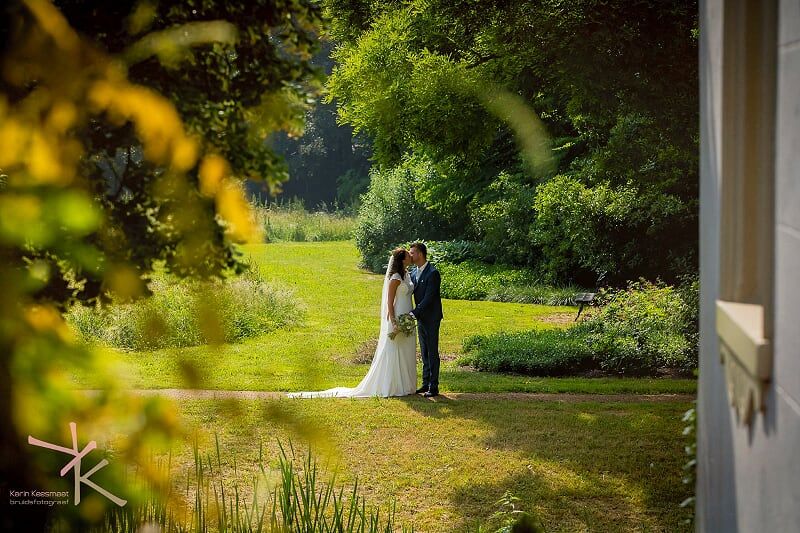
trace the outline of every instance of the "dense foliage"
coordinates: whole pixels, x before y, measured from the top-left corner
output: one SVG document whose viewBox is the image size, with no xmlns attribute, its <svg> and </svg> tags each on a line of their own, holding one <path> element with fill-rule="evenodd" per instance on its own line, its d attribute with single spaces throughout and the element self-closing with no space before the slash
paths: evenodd
<svg viewBox="0 0 800 533">
<path fill-rule="evenodd" d="M 691 304 L 696 297 L 697 285 L 690 283 L 679 291 L 670 286 L 639 281 L 629 284 L 627 289 L 601 294 L 598 299 L 604 304 L 592 317 L 570 328 L 523 332 L 471 337 L 464 342 L 465 355 L 460 362 L 487 371 L 504 371 L 538 375 L 577 374 L 592 369 L 628 375 L 653 374 L 662 369 L 676 369 L 687 373 L 697 367 L 697 307 Z"/>
<path fill-rule="evenodd" d="M 482 371 L 493 372 L 509 372 L 540 376 L 576 375 L 596 367 L 593 351 L 588 343 L 584 325 L 565 330 L 556 329 L 503 333 L 490 336 L 473 336 L 464 341 L 463 349 L 466 354 L 459 360 L 459 364 L 470 365 Z"/>
<path fill-rule="evenodd" d="M 665 367 L 689 370 L 697 366 L 697 345 L 692 343 L 692 335 L 686 335 L 696 317 L 698 308 L 691 308 L 674 287 L 644 282 L 631 282 L 626 289 L 614 293 L 596 316 L 589 321 L 589 339 L 603 369 L 625 374 L 647 373 Z"/>
<path fill-rule="evenodd" d="M 340 44 L 333 54 L 337 64 L 328 83 L 329 95 L 338 102 L 340 119 L 371 138 L 381 173 L 404 163 L 408 153 L 437 169 L 413 185 L 419 214 L 431 209 L 462 228 L 460 237 L 487 242 L 498 261 L 541 268 L 554 281 L 592 284 L 601 276 L 616 282 L 640 277 L 672 279 L 695 268 L 697 237 L 697 2 L 679 3 L 666 1 L 524 0 L 492 4 L 470 0 L 418 0 L 399 4 L 390 0 L 327 1 L 323 4 L 332 21 L 332 33 Z M 516 95 L 538 113 L 549 132 L 554 164 L 527 156 L 524 147 L 543 142 L 534 131 L 525 132 L 510 99 L 503 95 Z M 373 250 L 362 247 L 366 259 Z M 437 238 L 423 233 L 416 237 Z"/>
<path fill-rule="evenodd" d="M 510 267 L 506 265 L 490 264 L 470 260 L 454 264 L 447 262 L 436 262 L 437 267 L 442 275 L 441 293 L 443 298 L 462 300 L 482 300 L 550 305 L 570 305 L 575 294 L 579 289 L 574 286 L 552 286 L 542 282 L 539 276 L 533 270 Z"/>
</svg>

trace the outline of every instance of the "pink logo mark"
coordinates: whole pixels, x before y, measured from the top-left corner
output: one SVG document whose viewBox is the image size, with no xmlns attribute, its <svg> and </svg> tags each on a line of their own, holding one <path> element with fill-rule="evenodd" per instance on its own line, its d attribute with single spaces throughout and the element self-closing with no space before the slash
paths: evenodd
<svg viewBox="0 0 800 533">
<path fill-rule="evenodd" d="M 78 450 L 76 423 L 70 422 L 70 427 L 72 438 L 72 449 L 45 442 L 28 435 L 28 443 L 32 445 L 46 448 L 73 456 L 74 458 L 70 461 L 61 469 L 60 474 L 62 477 L 72 468 L 75 472 L 75 505 L 80 504 L 80 490 L 81 484 L 85 484 L 91 487 L 119 506 L 124 506 L 128 501 L 116 496 L 94 483 L 89 479 L 93 474 L 109 464 L 105 458 L 85 474 L 81 474 L 81 459 L 97 447 L 96 441 L 92 440 L 85 446 L 83 450 Z"/>
</svg>

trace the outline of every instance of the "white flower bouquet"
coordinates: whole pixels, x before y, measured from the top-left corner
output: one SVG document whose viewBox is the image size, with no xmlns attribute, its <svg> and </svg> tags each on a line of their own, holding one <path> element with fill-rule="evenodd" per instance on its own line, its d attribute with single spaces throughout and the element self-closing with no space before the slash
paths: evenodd
<svg viewBox="0 0 800 533">
<path fill-rule="evenodd" d="M 397 335 L 401 333 L 407 336 L 412 334 L 414 331 L 416 326 L 416 322 L 410 313 L 406 313 L 397 317 L 397 331 L 392 331 L 388 333 L 389 338 L 393 340 Z"/>
</svg>

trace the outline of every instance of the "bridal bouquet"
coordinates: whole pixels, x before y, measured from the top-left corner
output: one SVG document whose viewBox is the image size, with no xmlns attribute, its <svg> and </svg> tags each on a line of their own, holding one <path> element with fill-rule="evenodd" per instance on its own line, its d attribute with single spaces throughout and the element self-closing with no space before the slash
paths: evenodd
<svg viewBox="0 0 800 533">
<path fill-rule="evenodd" d="M 389 338 L 393 340 L 397 335 L 401 333 L 408 336 L 412 334 L 416 326 L 416 323 L 414 319 L 408 312 L 397 317 L 397 323 L 398 331 L 392 331 L 388 333 Z"/>
</svg>

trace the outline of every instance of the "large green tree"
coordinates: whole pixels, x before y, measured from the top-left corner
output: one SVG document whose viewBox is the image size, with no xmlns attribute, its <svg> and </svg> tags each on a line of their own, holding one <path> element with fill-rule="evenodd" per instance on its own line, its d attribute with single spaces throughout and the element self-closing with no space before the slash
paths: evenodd
<svg viewBox="0 0 800 533">
<path fill-rule="evenodd" d="M 439 169 L 436 180 L 420 184 L 416 193 L 428 206 L 462 220 L 466 234 L 497 243 L 498 260 L 538 265 L 558 279 L 574 278 L 591 284 L 604 273 L 610 278 L 672 276 L 693 268 L 697 238 L 697 7 L 695 2 L 647 1 L 556 0 L 485 2 L 470 0 L 368 1 L 347 2 L 325 1 L 335 38 L 341 42 L 334 55 L 338 63 L 327 86 L 339 103 L 340 118 L 373 138 L 377 164 L 394 167 L 406 152 L 429 158 Z M 556 167 L 548 172 L 536 171 L 517 154 L 519 142 L 490 103 L 498 88 L 520 96 L 542 118 L 550 135 Z"/>
</svg>

